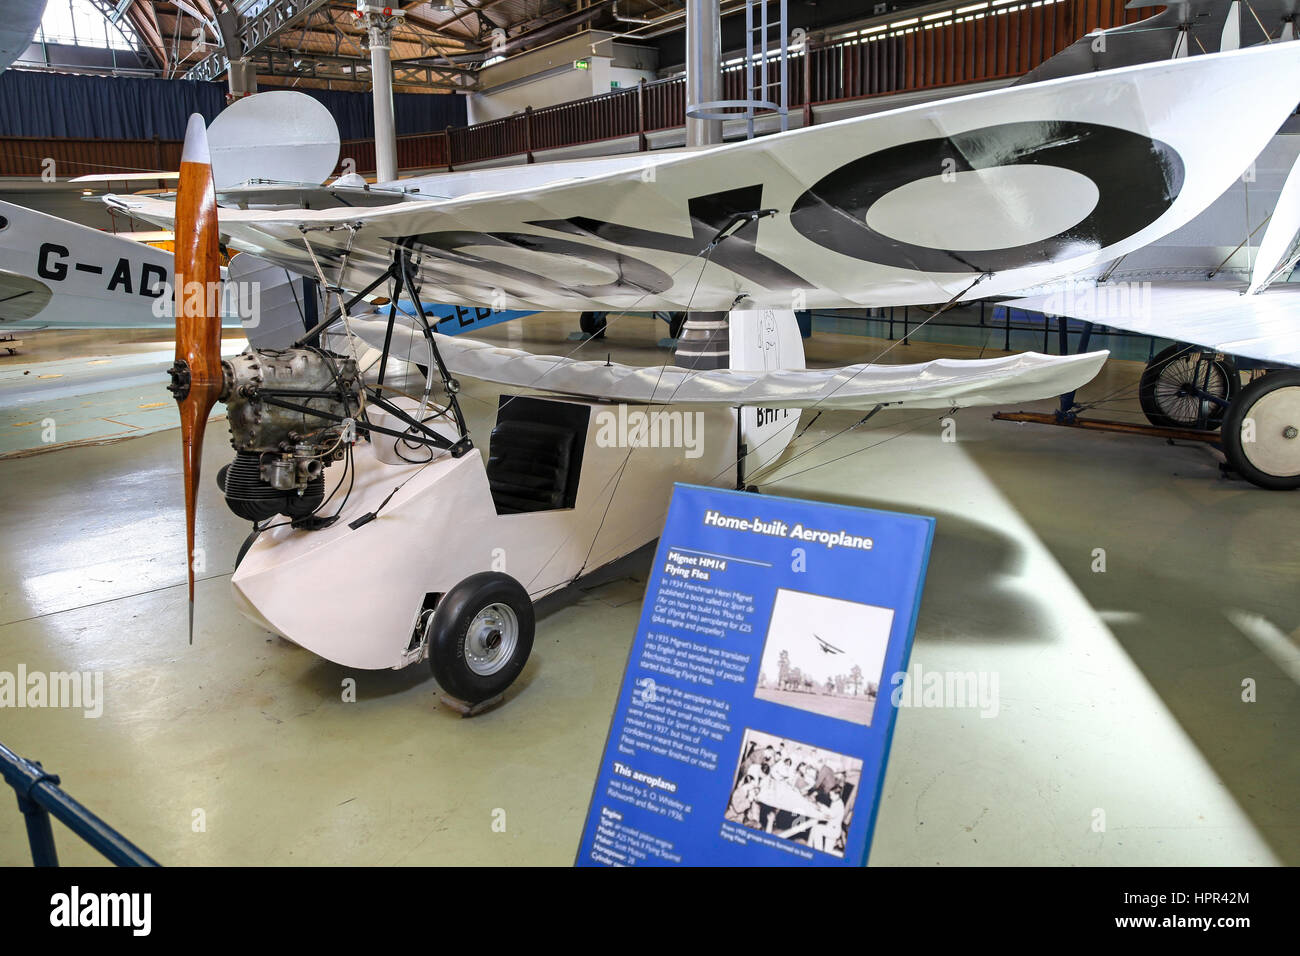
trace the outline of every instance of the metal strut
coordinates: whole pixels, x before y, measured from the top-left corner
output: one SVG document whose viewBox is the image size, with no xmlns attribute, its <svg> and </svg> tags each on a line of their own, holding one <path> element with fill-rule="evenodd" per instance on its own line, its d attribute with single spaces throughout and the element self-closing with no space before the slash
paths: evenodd
<svg viewBox="0 0 1300 956">
<path fill-rule="evenodd" d="M 714 236 L 699 255 L 709 255 L 724 240 L 737 233 L 740 229 L 749 224 L 778 214 L 781 210 L 774 208 L 767 208 L 733 214 L 731 218 Z"/>
<path fill-rule="evenodd" d="M 448 398 L 448 404 L 460 438 L 452 452 L 455 457 L 459 457 L 473 447 L 457 396 L 460 386 L 458 381 L 449 373 L 435 341 L 430 323 L 414 284 L 410 260 L 410 240 L 403 240 L 394 250 L 394 265 L 418 316 L 422 333 L 428 345 Z"/>
<path fill-rule="evenodd" d="M 343 296 L 345 290 L 340 284 L 346 272 L 356 234 L 363 224 L 359 221 L 339 226 L 311 227 L 304 224 L 299 226 L 305 248 L 316 272 L 321 287 L 326 293 L 325 306 L 326 318 L 310 329 L 294 343 L 297 348 L 318 339 L 320 334 L 341 317 L 345 317 L 353 306 L 381 284 L 394 276 L 391 268 L 355 295 L 344 301 Z M 324 270 L 308 236 L 311 231 L 333 232 L 340 229 L 347 229 L 349 233 L 348 243 L 343 252 L 336 281 L 332 284 L 326 276 Z M 330 299 L 337 294 L 340 304 L 337 311 L 330 311 Z"/>
<path fill-rule="evenodd" d="M 394 287 L 390 302 L 388 327 L 380 360 L 377 386 L 365 389 L 367 399 L 410 426 L 405 433 L 371 424 L 363 410 L 359 430 L 379 433 L 446 451 L 458 459 L 473 447 L 456 395 L 460 385 L 449 373 L 436 346 L 428 318 L 415 290 L 409 262 L 409 245 L 399 244 L 388 269 L 358 293 L 345 301 L 343 288 L 337 284 L 330 284 L 308 236 L 309 227 L 302 226 L 303 240 L 321 283 L 329 295 L 339 295 L 340 306 L 294 343 L 297 347 L 317 336 L 341 317 L 345 318 L 352 306 L 387 281 L 393 281 Z M 392 332 L 395 322 L 398 294 L 403 286 L 411 298 L 449 400 L 448 405 L 458 433 L 456 441 L 449 440 L 382 396 L 383 383 L 390 354 Z M 342 417 L 286 401 L 285 398 L 331 397 L 298 390 L 259 389 L 256 394 L 266 403 L 330 421 L 344 422 Z M 325 232 L 346 227 L 349 231 L 349 241 L 340 265 L 339 280 L 344 276 L 356 231 L 360 223 L 338 227 L 327 227 Z M 429 404 L 429 386 L 427 382 L 421 409 Z"/>
</svg>

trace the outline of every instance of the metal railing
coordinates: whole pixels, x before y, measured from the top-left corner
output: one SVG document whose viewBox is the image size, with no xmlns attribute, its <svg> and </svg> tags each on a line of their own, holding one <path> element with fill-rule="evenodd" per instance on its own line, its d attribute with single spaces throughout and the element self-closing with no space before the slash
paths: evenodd
<svg viewBox="0 0 1300 956">
<path fill-rule="evenodd" d="M 56 177 L 60 179 L 78 176 L 97 174 L 169 171 L 178 169 L 182 142 L 155 138 L 150 140 L 122 140 L 77 138 L 0 137 L 0 176 Z"/>
<path fill-rule="evenodd" d="M 1147 12 L 1125 9 L 1126 0 L 987 0 L 986 4 L 953 2 L 951 17 L 927 22 L 895 12 L 883 21 L 791 52 L 788 105 L 792 113 L 802 110 L 804 126 L 812 123 L 814 106 L 885 95 L 1014 78 L 1025 74 L 1090 31 L 1140 20 Z M 446 168 L 517 157 L 530 162 L 540 152 L 635 136 L 639 150 L 650 149 L 650 134 L 685 126 L 685 84 L 681 76 L 650 82 L 567 103 L 543 107 L 476 124 L 398 138 L 398 166 L 405 170 Z M 181 142 L 35 139 L 0 137 L 0 176 L 40 176 L 42 157 L 55 158 L 59 177 L 94 172 L 176 169 Z M 342 143 L 340 168 L 372 173 L 375 165 L 372 140 L 352 140 Z M 746 98 L 744 56 L 723 68 L 723 96 L 728 99 Z"/>
<path fill-rule="evenodd" d="M 0 771 L 5 781 L 16 793 L 19 809 L 23 813 L 34 865 L 44 867 L 58 866 L 58 857 L 50 820 L 51 814 L 111 862 L 119 866 L 160 866 L 154 860 L 60 788 L 58 777 L 45 771 L 40 764 L 21 757 L 0 744 Z"/>
<path fill-rule="evenodd" d="M 1138 21 L 1147 13 L 1125 9 L 1126 0 L 1029 0 L 1009 3 L 990 0 L 981 11 L 970 9 L 980 5 L 954 2 L 953 9 L 970 11 L 945 21 L 916 22 L 891 28 L 887 23 L 791 51 L 788 108 L 803 109 L 805 126 L 812 122 L 811 107 L 849 100 L 1020 77 L 1090 31 Z M 515 115 L 446 131 L 451 166 L 522 156 L 531 162 L 535 152 L 637 135 L 640 149 L 648 149 L 648 135 L 685 125 L 685 82 L 678 76 L 559 105 L 527 110 Z M 723 99 L 744 99 L 747 95 L 744 57 L 723 68 Z M 899 24 L 897 12 L 888 19 Z"/>
</svg>

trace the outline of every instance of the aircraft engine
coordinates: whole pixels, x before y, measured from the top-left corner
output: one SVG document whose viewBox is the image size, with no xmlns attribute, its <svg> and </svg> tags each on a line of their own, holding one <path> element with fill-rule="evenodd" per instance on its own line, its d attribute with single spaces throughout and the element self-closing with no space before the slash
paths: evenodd
<svg viewBox="0 0 1300 956">
<path fill-rule="evenodd" d="M 221 469 L 216 478 L 231 510 L 240 517 L 257 522 L 282 514 L 298 522 L 306 522 L 325 499 L 325 468 L 344 457 L 356 435 L 355 420 L 360 415 L 362 386 L 354 360 L 322 349 L 302 348 L 279 350 L 250 349 L 222 363 L 224 382 L 220 401 L 225 402 L 235 460 Z"/>
</svg>

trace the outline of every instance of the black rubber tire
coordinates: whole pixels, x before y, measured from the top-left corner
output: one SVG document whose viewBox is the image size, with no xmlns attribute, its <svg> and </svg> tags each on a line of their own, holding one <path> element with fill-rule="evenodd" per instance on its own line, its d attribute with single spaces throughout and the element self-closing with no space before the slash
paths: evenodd
<svg viewBox="0 0 1300 956">
<path fill-rule="evenodd" d="M 237 552 L 233 568 L 237 569 L 244 558 L 256 540 L 260 535 L 261 531 L 253 531 L 245 538 Z"/>
<path fill-rule="evenodd" d="M 532 648 L 535 628 L 535 616 L 532 602 L 526 590 L 517 580 L 501 572 L 488 571 L 471 575 L 457 584 L 439 600 L 430 625 L 429 662 L 434 678 L 445 693 L 471 704 L 477 704 L 505 691 L 522 672 Z M 492 604 L 504 604 L 514 612 L 518 626 L 516 646 L 510 658 L 494 673 L 487 675 L 475 674 L 466 661 L 466 640 L 471 623 L 480 611 Z"/>
<path fill-rule="evenodd" d="M 604 337 L 607 323 L 606 318 L 608 313 L 604 312 L 587 311 L 581 313 L 579 319 L 580 330 L 589 337 L 600 338 Z"/>
<path fill-rule="evenodd" d="M 1139 386 L 1139 400 L 1144 414 L 1154 427 L 1200 429 L 1200 401 L 1193 396 L 1182 397 L 1169 394 L 1169 389 L 1197 377 L 1194 384 L 1201 388 L 1205 375 L 1204 360 L 1213 362 L 1207 391 L 1227 401 L 1228 407 L 1215 405 L 1208 412 L 1206 430 L 1213 431 L 1221 426 L 1232 401 L 1240 391 L 1240 377 L 1234 363 L 1227 357 L 1202 358 L 1199 349 L 1176 343 L 1161 351 L 1148 363 L 1142 374 Z M 1184 407 L 1176 408 L 1170 403 L 1175 401 Z"/>
<path fill-rule="evenodd" d="M 1267 490 L 1293 490 L 1300 487 L 1300 475 L 1274 475 L 1263 471 L 1250 461 L 1242 441 L 1242 428 L 1257 402 L 1266 395 L 1283 388 L 1300 389 L 1300 370 L 1289 369 L 1271 371 L 1247 385 L 1232 403 L 1224 420 L 1221 435 L 1223 450 L 1231 467 L 1246 480 Z M 1300 436 L 1289 440 L 1300 442 Z M 1300 428 L 1299 420 L 1292 427 Z"/>
</svg>

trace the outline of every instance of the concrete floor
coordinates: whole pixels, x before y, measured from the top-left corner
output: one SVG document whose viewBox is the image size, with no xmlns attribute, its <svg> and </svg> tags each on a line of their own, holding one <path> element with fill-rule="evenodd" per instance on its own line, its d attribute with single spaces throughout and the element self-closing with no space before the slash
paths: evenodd
<svg viewBox="0 0 1300 956">
<path fill-rule="evenodd" d="M 974 710 L 907 708 L 900 712 L 872 854 L 872 864 L 1300 864 L 1298 721 L 1300 717 L 1300 498 L 1219 479 L 1216 455 L 1207 447 L 990 421 L 987 408 L 958 413 L 956 443 L 941 441 L 940 413 L 887 412 L 782 466 L 766 491 L 936 515 L 937 534 L 913 655 L 913 669 L 996 672 L 1001 708 L 991 720 Z M 533 657 L 503 707 L 466 721 L 441 705 L 424 665 L 399 672 L 350 672 L 267 634 L 234 613 L 226 580 L 246 527 L 226 511 L 209 476 L 229 455 L 227 433 L 210 427 L 198 533 L 208 545 L 209 567 L 199 586 L 195 644 L 186 645 L 181 493 L 175 431 L 0 462 L 6 505 L 0 515 L 0 669 L 103 671 L 106 705 L 98 720 L 67 710 L 6 710 L 0 718 L 0 741 L 60 774 L 68 790 L 162 862 L 170 864 L 571 864 L 638 612 L 649 558 L 635 555 L 606 583 L 566 594 L 540 619 Z M 598 351 L 640 365 L 664 361 L 654 344 L 663 327 L 632 318 L 617 321 Z M 555 353 L 573 318 L 541 316 L 487 330 L 480 337 Z M 837 364 L 871 358 L 888 345 L 860 337 L 818 333 L 809 344 L 810 363 Z M 0 865 L 28 861 L 21 816 L 0 812 Z M 1084 398 L 1134 384 L 1140 365 L 1112 361 Z M 827 413 L 802 436 L 794 456 L 854 422 L 853 413 Z M 920 343 L 891 349 L 884 361 L 917 361 L 971 350 Z M 66 863 L 95 863 L 99 858 L 63 830 L 57 837 Z M 491 395 L 471 386 L 468 409 L 482 415 Z M 356 703 L 342 701 L 346 678 L 356 679 Z M 1242 702 L 1242 681 L 1254 681 L 1256 702 Z M 1097 548 L 1105 549 L 1106 571 L 1093 571 Z"/>
<path fill-rule="evenodd" d="M 175 403 L 159 386 L 173 361 L 175 349 L 165 330 L 50 330 L 24 333 L 22 348 L 17 355 L 0 354 L 0 459 L 70 446 L 119 440 L 179 426 L 179 417 Z M 241 330 L 226 329 L 223 338 L 223 355 L 235 355 L 248 345 Z"/>
</svg>

